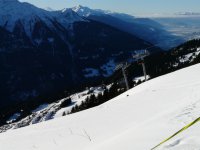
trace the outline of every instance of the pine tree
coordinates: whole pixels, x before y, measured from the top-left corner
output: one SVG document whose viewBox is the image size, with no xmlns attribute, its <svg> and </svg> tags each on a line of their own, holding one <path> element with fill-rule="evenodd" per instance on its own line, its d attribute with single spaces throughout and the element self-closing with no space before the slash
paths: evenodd
<svg viewBox="0 0 200 150">
<path fill-rule="evenodd" d="M 106 89 L 103 94 L 103 102 L 102 100 L 103 103 L 109 100 L 109 93 L 108 89 Z"/>
<path fill-rule="evenodd" d="M 102 104 L 103 102 L 103 97 L 102 93 L 99 93 L 97 97 L 99 104 Z"/>
<path fill-rule="evenodd" d="M 66 116 L 65 110 L 62 115 L 62 116 Z"/>
<path fill-rule="evenodd" d="M 118 87 L 116 83 L 114 83 L 109 90 L 109 99 L 111 99 L 118 95 Z"/>
</svg>

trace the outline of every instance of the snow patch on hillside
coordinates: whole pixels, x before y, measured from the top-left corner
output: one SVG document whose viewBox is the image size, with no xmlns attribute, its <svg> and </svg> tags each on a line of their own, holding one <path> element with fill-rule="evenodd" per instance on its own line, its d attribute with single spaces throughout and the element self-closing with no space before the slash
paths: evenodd
<svg viewBox="0 0 200 150">
<path fill-rule="evenodd" d="M 104 77 L 108 77 L 112 75 L 116 66 L 116 65 L 113 59 L 110 60 L 105 64 L 102 66 L 101 65 L 101 69 L 104 71 L 103 75 Z"/>
<path fill-rule="evenodd" d="M 41 111 L 45 109 L 50 105 L 48 104 L 43 104 L 39 106 L 39 107 L 32 111 L 34 113 Z"/>
<path fill-rule="evenodd" d="M 82 71 L 86 73 L 83 75 L 87 78 L 96 77 L 100 75 L 99 70 L 97 69 L 91 68 L 87 68 Z"/>
<path fill-rule="evenodd" d="M 136 77 L 132 80 L 135 81 L 136 83 L 145 81 L 145 76 L 139 76 L 141 77 Z M 151 78 L 149 77 L 151 76 L 147 75 L 147 80 Z"/>
<path fill-rule="evenodd" d="M 3 126 L 0 127 L 0 133 L 3 132 L 10 131 L 8 130 L 16 129 L 30 125 L 35 124 L 46 121 L 56 118 L 58 118 L 68 114 L 76 104 L 78 107 L 83 102 L 85 101 L 87 97 L 89 97 L 93 94 L 96 96 L 101 93 L 103 93 L 105 89 L 102 87 L 92 87 L 78 93 L 76 93 L 66 98 L 60 100 L 56 102 L 49 104 L 44 104 L 39 106 L 35 109 L 31 111 L 31 114 L 24 118 L 16 122 L 16 121 L 21 115 L 20 113 L 16 113 L 11 116 L 7 121 L 7 124 Z M 63 103 L 70 100 L 71 102 L 67 105 L 65 104 L 63 108 Z M 110 85 L 108 85 L 107 88 L 108 90 L 110 87 Z"/>
<path fill-rule="evenodd" d="M 20 113 L 16 113 L 12 115 L 6 122 L 8 123 L 12 123 L 12 122 L 17 120 L 21 115 Z"/>
</svg>

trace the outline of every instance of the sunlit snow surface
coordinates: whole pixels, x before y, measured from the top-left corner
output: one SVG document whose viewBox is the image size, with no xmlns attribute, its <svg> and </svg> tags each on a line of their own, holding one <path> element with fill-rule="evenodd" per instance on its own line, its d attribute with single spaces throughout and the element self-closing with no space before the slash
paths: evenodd
<svg viewBox="0 0 200 150">
<path fill-rule="evenodd" d="M 148 81 L 104 104 L 100 106 L 68 116 L 55 119 L 47 122 L 43 122 L 38 124 L 15 130 L 9 130 L 8 132 L 0 134 L 0 150 L 64 150 L 68 149 L 73 150 L 149 150 L 156 145 L 176 132 L 184 126 L 200 116 L 200 77 L 200 64 L 194 66 Z M 198 150 L 200 147 L 200 123 L 198 123 L 193 126 L 157 149 L 164 150 Z"/>
</svg>

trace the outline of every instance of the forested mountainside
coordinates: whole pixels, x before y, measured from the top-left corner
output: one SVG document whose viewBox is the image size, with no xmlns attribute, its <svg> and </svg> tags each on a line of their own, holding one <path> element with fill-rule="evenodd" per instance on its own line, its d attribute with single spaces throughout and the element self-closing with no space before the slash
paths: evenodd
<svg viewBox="0 0 200 150">
<path fill-rule="evenodd" d="M 2 94 L 0 96 L 0 107 L 4 107 L 9 105 L 21 103 L 27 100 L 43 101 L 42 99 L 50 98 L 54 100 L 60 96 L 57 96 L 67 90 L 68 91 L 73 91 L 92 84 L 100 83 L 103 78 L 109 76 L 113 73 L 115 65 L 117 62 L 130 58 L 133 50 L 152 46 L 152 44 L 128 33 L 119 30 L 115 28 L 99 22 L 87 19 L 78 15 L 77 13 L 71 10 L 59 11 L 50 12 L 36 7 L 28 3 L 23 3 L 16 0 L 8 0 L 10 1 L 1 0 L 0 3 L 1 8 L 0 13 L 0 26 L 0 31 L 1 35 L 0 40 L 0 84 L 0 90 Z M 160 48 L 154 47 L 151 52 L 156 52 L 161 50 Z"/>
<path fill-rule="evenodd" d="M 72 94 L 66 95 L 58 94 L 62 97 L 66 98 L 59 100 L 55 98 L 54 100 L 48 98 L 43 101 L 39 101 L 33 100 L 19 105 L 13 109 L 8 109 L 1 113 L 6 116 L 1 116 L 1 124 L 6 126 L 0 128 L 2 132 L 12 128 L 18 128 L 48 120 L 59 117 L 67 115 L 88 109 L 97 106 L 106 102 L 120 94 L 126 91 L 123 75 L 121 70 L 118 70 L 112 75 L 104 80 L 104 84 L 101 84 L 96 87 L 89 87 L 84 91 Z M 195 64 L 200 62 L 200 40 L 196 39 L 196 40 L 189 41 L 167 52 L 162 52 L 153 54 L 145 58 L 145 64 L 149 80 L 162 75 L 184 68 Z M 140 62 L 136 61 L 128 65 L 126 69 L 126 73 L 128 78 L 128 83 L 130 88 L 134 88 L 143 82 L 144 80 L 142 69 Z M 15 117 L 18 113 L 21 116 Z M 9 124 L 5 125 L 6 121 Z M 20 111 L 23 110 L 23 112 Z"/>
</svg>

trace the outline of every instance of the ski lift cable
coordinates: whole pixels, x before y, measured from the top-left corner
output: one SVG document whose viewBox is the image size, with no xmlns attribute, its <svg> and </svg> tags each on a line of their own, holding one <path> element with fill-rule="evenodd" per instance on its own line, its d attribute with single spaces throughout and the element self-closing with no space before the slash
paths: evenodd
<svg viewBox="0 0 200 150">
<path fill-rule="evenodd" d="M 158 43 L 158 44 L 153 45 L 146 48 L 144 48 L 145 52 L 146 53 L 142 56 L 141 56 L 138 54 L 135 55 L 135 57 L 135 59 L 133 54 L 133 57 L 134 59 L 139 60 L 139 59 L 143 59 L 145 57 L 149 55 L 149 53 L 148 49 L 155 47 L 161 44 L 162 43 Z M 115 71 L 122 69 L 125 69 L 129 67 L 130 65 L 131 64 L 127 64 L 121 63 L 117 65 L 115 69 Z M 143 63 L 143 70 L 145 76 L 146 74 L 146 69 Z M 178 37 L 177 39 L 171 40 L 169 41 L 175 41 L 180 40 Z"/>
<path fill-rule="evenodd" d="M 163 43 L 157 43 L 157 44 L 144 48 L 139 51 L 143 50 L 146 51 L 142 54 L 144 55 L 137 53 L 135 53 L 139 50 L 134 50 L 135 54 L 134 54 L 131 56 L 135 59 L 140 59 L 145 57 L 149 55 L 149 53 L 148 49 L 159 46 L 159 45 Z M 171 40 L 169 41 L 175 41 L 180 40 L 178 37 L 177 39 Z M 172 45 L 171 47 L 173 47 Z"/>
</svg>

